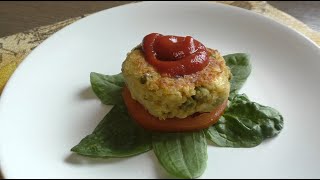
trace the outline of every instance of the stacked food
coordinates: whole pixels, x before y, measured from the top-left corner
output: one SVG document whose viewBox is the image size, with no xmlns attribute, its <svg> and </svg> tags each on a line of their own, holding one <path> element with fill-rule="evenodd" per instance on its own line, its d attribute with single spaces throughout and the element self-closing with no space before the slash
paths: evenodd
<svg viewBox="0 0 320 180">
<path fill-rule="evenodd" d="M 192 37 L 166 36 L 157 33 L 153 33 L 144 37 L 142 43 L 131 51 L 122 65 L 122 73 L 115 75 L 106 75 L 95 73 L 90 75 L 92 89 L 104 104 L 113 106 L 91 135 L 84 138 L 72 151 L 85 156 L 105 158 L 116 158 L 132 156 L 153 150 L 160 163 L 169 174 L 183 178 L 195 178 L 201 176 L 205 170 L 208 158 L 207 149 L 207 140 L 221 147 L 253 147 L 262 143 L 265 139 L 273 137 L 280 133 L 283 127 L 283 118 L 277 110 L 251 101 L 245 94 L 237 94 L 250 74 L 251 68 L 248 56 L 242 53 L 231 54 L 222 57 L 218 51 L 206 47 Z"/>
<path fill-rule="evenodd" d="M 122 66 L 122 70 L 126 85 L 123 95 L 129 112 L 134 119 L 145 128 L 153 130 L 166 131 L 187 131 L 201 129 L 208 127 L 218 120 L 226 106 L 230 88 L 230 81 L 231 75 L 229 69 L 226 65 L 224 60 L 217 50 L 209 49 L 199 42 L 191 37 L 164 36 L 160 34 L 154 33 L 146 36 L 143 41 L 142 46 L 139 46 L 130 52 L 127 57 Z"/>
</svg>

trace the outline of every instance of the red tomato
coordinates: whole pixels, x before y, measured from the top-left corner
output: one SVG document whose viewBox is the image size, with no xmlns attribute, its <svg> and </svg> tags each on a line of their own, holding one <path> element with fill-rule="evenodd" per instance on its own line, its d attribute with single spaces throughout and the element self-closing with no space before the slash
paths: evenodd
<svg viewBox="0 0 320 180">
<path fill-rule="evenodd" d="M 128 88 L 124 86 L 124 89 L 122 93 L 128 112 L 133 119 L 145 129 L 153 131 L 171 132 L 194 131 L 204 129 L 214 124 L 218 121 L 220 117 L 223 113 L 227 105 L 227 100 L 218 107 L 209 113 L 200 113 L 193 115 L 187 117 L 182 119 L 180 118 L 170 118 L 163 120 L 157 118 L 152 115 L 138 102 L 132 98 Z"/>
</svg>

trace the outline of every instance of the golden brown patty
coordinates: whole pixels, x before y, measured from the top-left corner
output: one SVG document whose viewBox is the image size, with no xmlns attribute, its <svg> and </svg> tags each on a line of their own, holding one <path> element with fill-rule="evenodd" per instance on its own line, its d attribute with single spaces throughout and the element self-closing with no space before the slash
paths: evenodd
<svg viewBox="0 0 320 180">
<path fill-rule="evenodd" d="M 182 77 L 163 77 L 154 69 L 152 65 L 148 64 L 145 59 L 142 50 L 137 47 L 128 54 L 126 59 L 122 65 L 122 71 L 127 85 L 131 93 L 132 98 L 136 100 L 144 106 L 152 115 L 162 119 L 177 117 L 180 118 L 184 118 L 197 112 L 209 112 L 222 103 L 228 98 L 230 88 L 230 84 L 229 80 L 231 75 L 229 69 L 225 64 L 223 57 L 216 50 L 208 49 L 211 54 L 209 63 L 207 67 L 201 71 L 190 75 L 186 75 Z"/>
</svg>

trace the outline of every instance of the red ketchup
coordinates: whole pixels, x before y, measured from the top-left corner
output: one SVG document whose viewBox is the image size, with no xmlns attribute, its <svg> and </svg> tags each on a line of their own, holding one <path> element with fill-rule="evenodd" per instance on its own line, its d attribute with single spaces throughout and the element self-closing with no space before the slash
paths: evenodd
<svg viewBox="0 0 320 180">
<path fill-rule="evenodd" d="M 209 61 L 209 54 L 206 48 L 203 44 L 189 36 L 183 37 L 170 35 L 166 36 L 156 33 L 152 33 L 144 37 L 142 44 L 142 49 L 143 49 L 146 61 L 154 67 L 159 73 L 163 75 L 176 76 L 181 76 L 190 74 L 195 73 L 204 69 L 208 65 Z"/>
</svg>

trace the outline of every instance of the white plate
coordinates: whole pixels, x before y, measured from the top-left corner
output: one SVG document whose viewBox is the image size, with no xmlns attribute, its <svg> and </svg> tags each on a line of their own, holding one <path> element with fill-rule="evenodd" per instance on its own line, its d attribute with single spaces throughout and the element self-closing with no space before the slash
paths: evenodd
<svg viewBox="0 0 320 180">
<path fill-rule="evenodd" d="M 250 54 L 253 66 L 253 71 L 242 91 L 247 93 L 252 100 L 274 107 L 284 115 L 285 125 L 282 133 L 277 137 L 255 148 L 243 149 L 208 147 L 209 156 L 207 169 L 201 178 L 320 178 L 319 103 L 320 52 L 318 47 L 302 35 L 271 20 L 245 10 L 213 3 L 200 2 L 166 2 L 160 3 L 146 2 L 128 5 L 103 11 L 83 19 L 60 31 L 47 40 L 32 52 L 16 71 L 2 94 L 0 108 L 0 152 L 1 168 L 6 178 L 154 178 L 167 177 L 165 172 L 159 165 L 152 152 L 130 158 L 102 160 L 86 158 L 71 154 L 70 148 L 77 144 L 84 136 L 90 133 L 110 108 L 101 104 L 90 89 L 89 73 L 93 71 L 108 74 L 118 73 L 127 52 L 139 43 L 145 35 L 151 32 L 159 32 L 165 34 L 190 35 L 203 42 L 206 46 L 218 49 L 224 54 L 235 52 L 246 52 Z"/>
</svg>

